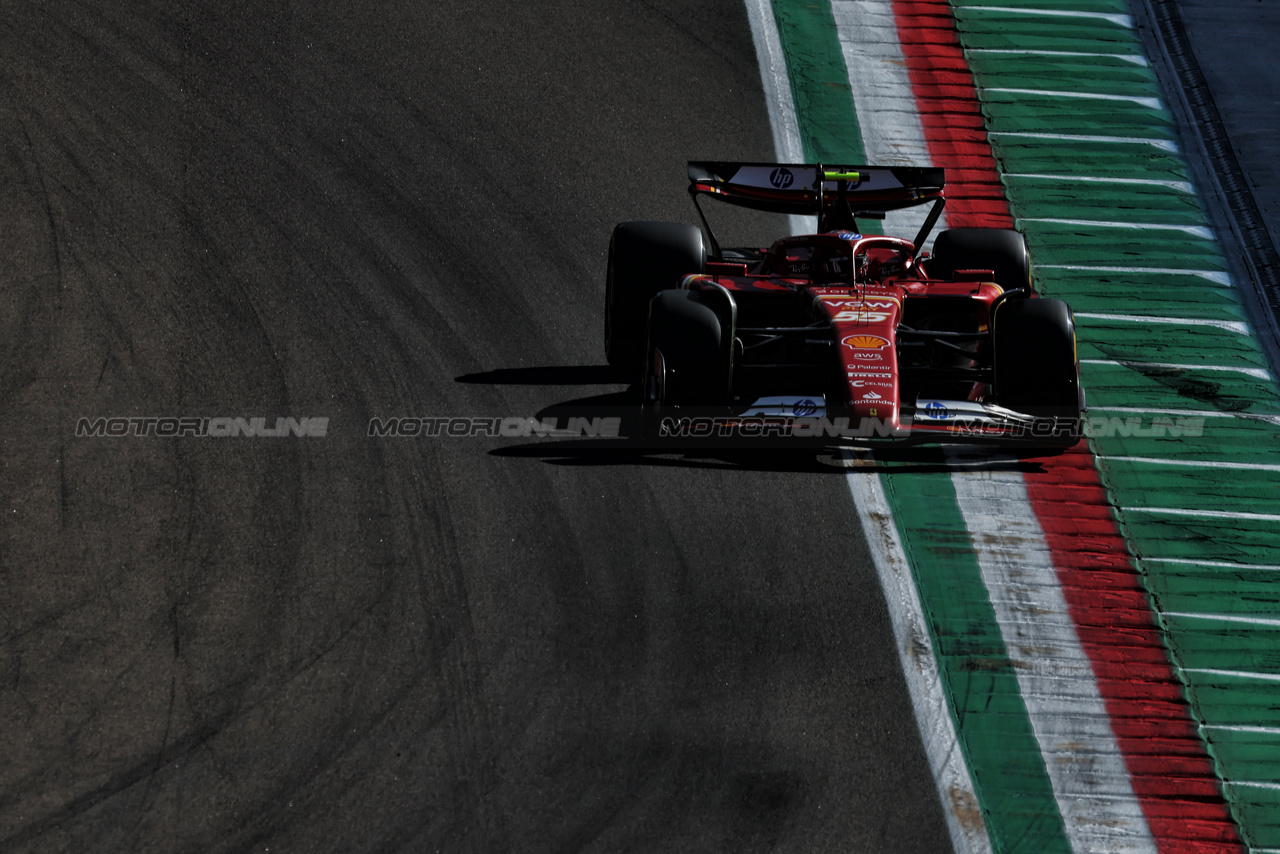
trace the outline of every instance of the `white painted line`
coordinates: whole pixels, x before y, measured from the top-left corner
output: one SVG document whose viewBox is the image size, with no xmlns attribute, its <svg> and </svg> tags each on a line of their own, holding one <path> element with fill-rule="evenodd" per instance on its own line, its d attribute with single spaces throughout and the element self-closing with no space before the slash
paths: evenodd
<svg viewBox="0 0 1280 854">
<path fill-rule="evenodd" d="M 1147 562 L 1157 562 L 1200 567 L 1208 567 L 1221 568 L 1238 571 L 1280 571 L 1280 564 L 1250 564 L 1219 561 L 1175 558 L 1147 557 L 1141 559 Z"/>
<path fill-rule="evenodd" d="M 1164 465 L 1263 471 L 1273 471 L 1280 472 L 1280 464 L 1250 463 L 1209 460 L 1194 460 L 1129 456 L 1111 456 L 1099 454 L 1100 458 L 1112 461 L 1119 461 L 1158 465 Z"/>
<path fill-rule="evenodd" d="M 769 0 L 746 0 L 746 7 L 760 68 L 766 104 L 773 133 L 775 155 L 780 162 L 801 163 L 804 158 L 785 57 Z"/>
<path fill-rule="evenodd" d="M 1021 49 L 973 48 L 965 50 L 965 54 L 1003 54 L 1072 57 L 1093 58 L 1113 58 L 1125 61 L 1140 66 L 1149 67 L 1150 63 L 1145 56 L 1138 54 L 1107 53 L 1067 51 Z"/>
<path fill-rule="evenodd" d="M 972 11 L 983 12 L 992 12 L 1089 19 L 1094 20 L 1103 20 L 1127 29 L 1133 29 L 1133 21 L 1131 16 L 1124 14 L 1115 14 L 1081 11 L 1043 9 L 1031 9 L 1020 7 L 1014 7 L 988 5 L 984 6 L 960 6 L 955 9 L 956 13 L 964 13 Z"/>
<path fill-rule="evenodd" d="M 1271 681 L 1280 682 L 1280 674 L 1249 671 L 1243 671 L 1208 668 L 1181 668 L 1183 673 L 1191 673 L 1214 676 L 1221 676 L 1244 679 L 1250 679 L 1262 681 Z"/>
<path fill-rule="evenodd" d="M 992 849 L 970 773 L 963 756 L 933 650 L 929 626 L 914 581 L 911 569 L 876 469 L 852 467 L 846 474 L 847 482 L 887 602 L 897 650 L 923 743 L 934 775 L 955 850 L 960 854 L 985 854 Z M 842 454 L 847 464 L 854 458 L 853 451 L 845 449 Z"/>
<path fill-rule="evenodd" d="M 1195 612 L 1166 612 L 1161 613 L 1167 617 L 1174 617 L 1184 619 L 1196 619 L 1219 622 L 1239 623 L 1243 624 L 1272 627 L 1280 627 L 1280 619 L 1255 617 L 1225 614 L 1215 614 Z"/>
<path fill-rule="evenodd" d="M 1178 416 L 1235 418 L 1249 420 L 1256 420 L 1280 423 L 1280 415 L 1246 413 L 1248 412 L 1232 412 L 1216 410 L 1201 410 L 1143 407 L 1130 407 L 1101 405 L 1089 407 L 1089 411 L 1099 411 L 1144 414 L 1165 414 Z"/>
<path fill-rule="evenodd" d="M 1141 96 L 1119 95 L 1096 93 L 1086 93 L 1067 90 L 1045 90 L 1021 88 L 991 87 L 982 89 L 982 93 L 1001 93 L 1042 97 L 1084 99 L 1111 101 L 1126 101 L 1151 109 L 1160 110 L 1164 108 L 1160 98 Z"/>
<path fill-rule="evenodd" d="M 1260 368 L 1251 368 L 1215 365 L 1199 365 L 1176 363 L 1164 363 L 1129 360 L 1079 359 L 1082 364 L 1090 364 L 1118 366 L 1140 370 L 1148 369 L 1165 370 L 1198 371 L 1214 371 L 1240 373 L 1249 376 L 1261 379 L 1271 379 L 1270 371 Z"/>
<path fill-rule="evenodd" d="M 1214 232 L 1206 226 L 1197 226 L 1173 224 L 1125 222 L 1123 221 L 1105 221 L 1053 218 L 1030 217 L 1028 218 L 1019 218 L 1018 222 L 1031 222 L 1078 226 L 1090 228 L 1106 228 L 1148 230 L 1165 230 L 1180 231 L 1203 239 L 1210 240 L 1214 239 Z"/>
<path fill-rule="evenodd" d="M 1280 782 L 1270 781 L 1227 780 L 1224 779 L 1223 783 L 1227 785 L 1280 790 Z M 1264 851 L 1268 849 L 1256 849 L 1250 848 L 1251 852 Z M 1275 851 L 1280 849 L 1271 849 Z"/>
<path fill-rule="evenodd" d="M 1174 153 L 1180 151 L 1175 140 L 1161 138 L 1135 137 L 1055 133 L 1027 131 L 999 131 L 989 133 L 989 137 L 996 138 L 1014 137 L 1019 138 L 1055 140 L 1076 143 L 1127 144 L 1148 146 Z"/>
<path fill-rule="evenodd" d="M 755 46 L 774 143 L 775 156 L 780 163 L 803 163 L 804 156 L 786 63 L 770 0 L 746 0 L 745 4 Z M 792 234 L 812 233 L 816 230 L 816 218 L 791 215 L 788 219 Z"/>
<path fill-rule="evenodd" d="M 932 164 L 908 70 L 908 66 L 899 38 L 891 0 L 832 0 L 831 8 L 846 68 L 867 162 L 871 164 L 928 166 Z M 884 223 L 884 233 L 913 238 L 923 224 L 929 210 L 928 205 L 888 213 Z M 931 248 L 933 236 L 947 227 L 945 211 L 923 248 Z"/>
<path fill-rule="evenodd" d="M 1134 790 L 1087 656 L 1080 645 L 1043 532 L 1031 506 L 1021 472 L 955 468 L 951 476 L 956 495 L 1020 689 L 1073 850 L 1152 852 L 1157 850 Z M 990 461 L 990 452 L 963 451 L 953 447 L 947 449 L 948 460 L 971 458 L 977 454 Z"/>
<path fill-rule="evenodd" d="M 1178 508 L 1128 506 L 1120 508 L 1125 514 L 1141 513 L 1212 519 L 1229 519 L 1245 521 L 1280 521 L 1280 514 L 1260 513 L 1237 511 L 1203 510 Z"/>
<path fill-rule="evenodd" d="M 1188 269 L 1106 265 L 1038 264 L 1032 264 L 1039 269 L 1056 269 L 1104 273 L 1130 273 L 1144 275 L 1187 275 L 1205 279 L 1228 288 L 1233 284 L 1229 273 L 1218 271 Z"/>
<path fill-rule="evenodd" d="M 1186 326 L 1200 326 L 1217 328 L 1243 335 L 1251 335 L 1250 329 L 1247 323 L 1240 321 L 1228 321 L 1211 319 L 1145 315 L 1116 314 L 1097 312 L 1074 312 L 1075 318 L 1081 318 L 1125 322 L 1162 324 Z"/>
<path fill-rule="evenodd" d="M 1089 407 L 1089 413 L 1102 412 L 1114 412 L 1128 414 L 1151 415 L 1169 415 L 1184 418 L 1227 418 L 1246 421 L 1252 421 L 1280 426 L 1280 415 L 1268 414 L 1259 414 L 1244 412 L 1230 412 L 1199 410 L 1189 410 L 1158 408 L 1130 407 L 1123 407 L 1102 405 Z"/>
<path fill-rule="evenodd" d="M 1268 735 L 1280 736 L 1280 727 L 1274 727 L 1247 725 L 1209 724 L 1199 724 L 1201 730 L 1217 730 L 1233 732 L 1241 732 Z"/>
<path fill-rule="evenodd" d="M 1095 176 L 1080 176 L 1040 173 L 1004 173 L 1005 179 L 1013 178 L 1075 182 L 1087 182 L 1110 183 L 1126 185 L 1140 185 L 1165 187 L 1187 194 L 1194 194 L 1195 190 L 1192 182 L 1151 179 L 1124 178 Z"/>
</svg>

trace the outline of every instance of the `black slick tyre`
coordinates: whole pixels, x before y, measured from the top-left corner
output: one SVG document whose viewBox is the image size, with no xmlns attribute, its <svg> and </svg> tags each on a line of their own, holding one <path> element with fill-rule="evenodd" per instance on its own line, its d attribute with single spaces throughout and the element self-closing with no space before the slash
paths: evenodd
<svg viewBox="0 0 1280 854">
<path fill-rule="evenodd" d="M 721 318 L 713 308 L 703 302 L 698 293 L 684 290 L 665 290 L 652 299 L 649 311 L 642 388 L 642 426 L 647 437 L 657 437 L 659 421 L 665 417 L 712 413 L 728 401 L 731 378 L 730 349 L 726 345 L 726 334 Z"/>
<path fill-rule="evenodd" d="M 1006 290 L 1021 289 L 1030 293 L 1030 261 L 1025 237 L 1017 230 L 992 228 L 969 227 L 943 230 L 935 240 L 932 254 L 925 265 L 931 277 L 938 279 L 951 279 L 958 270 L 993 269 L 995 282 Z"/>
<path fill-rule="evenodd" d="M 612 366 L 628 371 L 639 370 L 644 356 L 646 324 L 649 302 L 659 291 L 678 287 L 683 276 L 704 272 L 706 260 L 706 248 L 701 230 L 691 225 L 663 222 L 638 221 L 618 224 L 613 231 L 608 257 L 604 338 L 607 361 Z"/>
<path fill-rule="evenodd" d="M 998 405 L 1040 419 L 1044 435 L 1053 438 L 1049 444 L 1072 445 L 1078 440 L 1083 397 L 1080 385 L 1074 321 L 1070 308 L 1061 300 L 1043 298 L 1011 301 L 999 305 L 993 323 L 995 401 Z M 1051 429 L 1050 422 L 1062 429 Z"/>
</svg>

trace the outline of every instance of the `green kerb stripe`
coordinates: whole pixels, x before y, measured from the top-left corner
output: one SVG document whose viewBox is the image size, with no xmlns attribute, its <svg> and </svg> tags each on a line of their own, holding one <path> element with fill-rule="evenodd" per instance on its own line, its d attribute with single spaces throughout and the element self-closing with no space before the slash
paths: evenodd
<svg viewBox="0 0 1280 854">
<path fill-rule="evenodd" d="M 936 658 L 974 785 L 981 801 L 993 851 L 1057 852 L 1070 850 L 1063 822 L 1021 694 L 1017 677 L 1003 640 L 941 450 L 919 452 L 910 463 L 886 465 L 882 480 L 910 562 L 933 639 Z"/>
<path fill-rule="evenodd" d="M 787 65 L 800 131 L 801 141 L 806 161 L 842 164 L 865 162 L 865 152 L 855 112 L 846 66 L 836 35 L 836 27 L 829 2 L 804 2 L 800 0 L 773 0 L 773 9 Z"/>
</svg>

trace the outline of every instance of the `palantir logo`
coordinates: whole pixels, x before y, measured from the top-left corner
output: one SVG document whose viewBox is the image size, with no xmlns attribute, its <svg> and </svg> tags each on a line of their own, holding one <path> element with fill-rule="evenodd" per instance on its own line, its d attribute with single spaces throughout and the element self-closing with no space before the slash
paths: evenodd
<svg viewBox="0 0 1280 854">
<path fill-rule="evenodd" d="M 785 167 L 777 167 L 770 174 L 770 182 L 775 188 L 782 189 L 786 189 L 790 187 L 794 180 L 793 172 Z"/>
</svg>

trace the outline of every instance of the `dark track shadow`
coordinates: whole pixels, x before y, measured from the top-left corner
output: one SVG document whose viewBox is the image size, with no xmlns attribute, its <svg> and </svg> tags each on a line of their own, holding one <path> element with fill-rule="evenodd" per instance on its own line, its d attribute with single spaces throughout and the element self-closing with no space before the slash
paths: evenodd
<svg viewBox="0 0 1280 854">
<path fill-rule="evenodd" d="M 562 428 L 576 419 L 589 423 L 597 419 L 616 419 L 616 433 L 586 438 L 540 437 L 493 449 L 492 456 L 541 460 L 549 464 L 565 466 L 636 466 L 710 468 L 745 471 L 843 474 L 850 470 L 924 474 L 948 473 L 959 470 L 1044 471 L 1039 459 L 1047 455 L 1044 449 L 967 445 L 959 455 L 948 458 L 940 445 L 879 442 L 874 444 L 844 445 L 808 440 L 727 441 L 712 439 L 645 439 L 640 436 L 638 387 L 634 384 L 623 390 L 569 399 L 546 405 L 535 414 L 539 422 L 550 420 Z M 525 385 L 615 385 L 626 381 L 621 373 L 607 365 L 597 366 L 554 366 L 499 369 L 456 377 L 456 382 Z"/>
<path fill-rule="evenodd" d="M 526 385 L 580 385 L 632 383 L 633 379 L 625 372 L 606 365 L 569 365 L 565 366 L 548 366 L 521 368 L 504 368 L 457 376 L 455 381 L 460 383 Z"/>
<path fill-rule="evenodd" d="M 965 470 L 1043 472 L 1042 452 L 1028 450 L 1024 456 L 1011 456 L 1006 448 L 989 447 L 990 458 L 984 459 L 976 449 L 972 458 L 950 461 L 939 446 L 903 448 L 882 445 L 874 448 L 810 444 L 788 446 L 781 443 L 733 446 L 675 440 L 666 443 L 625 437 L 613 438 L 532 441 L 490 450 L 492 456 L 541 460 L 548 464 L 566 466 L 633 466 L 707 468 L 745 471 L 844 474 L 852 470 L 867 472 L 886 471 L 902 474 L 937 474 Z"/>
</svg>

